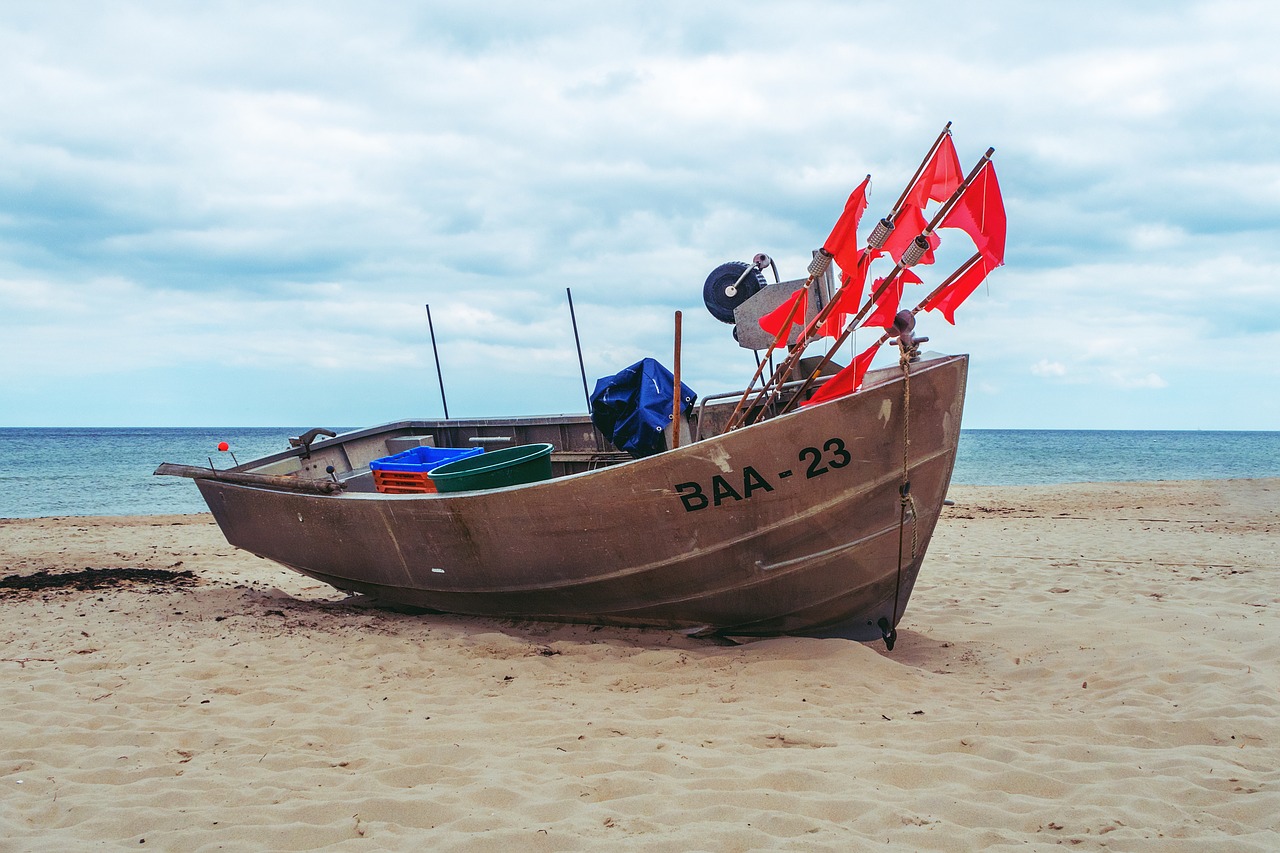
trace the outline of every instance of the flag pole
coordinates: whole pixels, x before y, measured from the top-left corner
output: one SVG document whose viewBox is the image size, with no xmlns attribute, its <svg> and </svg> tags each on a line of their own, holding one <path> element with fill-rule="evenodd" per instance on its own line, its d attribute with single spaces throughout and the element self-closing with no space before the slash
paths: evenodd
<svg viewBox="0 0 1280 853">
<path fill-rule="evenodd" d="M 928 238 L 949 213 L 994 154 L 994 147 L 990 147 L 957 187 L 900 258 L 891 272 L 886 276 L 864 304 L 852 322 L 854 326 L 863 319 L 887 288 L 903 270 L 912 266 L 916 262 L 902 263 L 915 249 L 920 255 L 929 249 Z M 816 321 L 806 326 L 779 373 L 785 375 L 795 366 L 808 343 L 809 333 L 819 326 Z M 781 382 L 771 386 L 766 383 L 752 405 L 760 404 L 762 411 L 781 390 Z M 735 419 L 731 418 L 726 431 L 736 426 Z M 820 314 L 831 306 L 830 302 Z"/>
<path fill-rule="evenodd" d="M 439 356 L 434 331 L 429 304 L 426 304 L 426 313 L 428 321 L 433 353 L 442 400 L 444 414 L 447 421 L 449 416 Z"/>
<path fill-rule="evenodd" d="M 936 152 L 945 138 L 950 135 L 952 122 L 948 121 L 944 128 L 926 154 L 920 165 L 906 185 L 901 195 L 885 219 L 892 221 L 898 214 L 908 195 Z"/>
</svg>

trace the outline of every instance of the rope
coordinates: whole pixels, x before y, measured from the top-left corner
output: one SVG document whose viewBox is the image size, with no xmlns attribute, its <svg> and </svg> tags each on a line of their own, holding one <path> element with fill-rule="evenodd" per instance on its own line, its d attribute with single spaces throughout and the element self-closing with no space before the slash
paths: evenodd
<svg viewBox="0 0 1280 853">
<path fill-rule="evenodd" d="M 903 373 L 903 443 L 902 477 L 900 488 L 900 513 L 898 554 L 893 615 L 890 629 L 894 628 L 893 622 L 898 619 L 903 558 L 904 539 L 907 511 L 910 506 L 912 523 L 911 527 L 912 531 L 910 557 L 914 562 L 918 547 L 918 527 L 916 523 L 917 515 L 914 499 L 910 492 L 909 471 L 910 409 L 910 363 L 915 347 L 902 346 L 899 363 Z"/>
</svg>

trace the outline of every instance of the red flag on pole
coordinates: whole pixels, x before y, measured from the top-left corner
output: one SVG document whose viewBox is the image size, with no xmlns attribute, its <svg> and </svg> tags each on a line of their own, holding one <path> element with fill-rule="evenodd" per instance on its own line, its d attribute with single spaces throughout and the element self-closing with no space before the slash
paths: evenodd
<svg viewBox="0 0 1280 853">
<path fill-rule="evenodd" d="M 979 174 L 967 188 L 939 226 L 941 228 L 957 228 L 969 234 L 978 250 L 994 267 L 1003 264 L 1006 238 L 1006 216 L 1001 193 L 993 164 L 988 160 Z"/>
<path fill-rule="evenodd" d="M 881 254 L 879 249 L 865 248 L 858 253 L 855 267 L 849 272 L 844 273 L 841 288 L 833 298 L 830 311 L 820 330 L 821 335 L 829 337 L 838 337 L 848 321 L 849 315 L 856 312 L 862 301 L 870 263 Z"/>
<path fill-rule="evenodd" d="M 903 270 L 885 290 L 877 301 L 875 309 L 863 322 L 863 327 L 887 327 L 892 326 L 900 304 L 904 284 L 922 284 L 921 279 L 910 270 Z M 878 279 L 875 284 L 876 288 L 882 283 L 883 279 Z"/>
<path fill-rule="evenodd" d="M 949 132 L 944 137 L 906 195 L 905 201 L 921 209 L 925 208 L 930 200 L 941 202 L 947 200 L 961 183 L 963 178 L 960 162 Z"/>
<path fill-rule="evenodd" d="M 978 254 L 967 269 L 943 290 L 928 300 L 923 306 L 923 310 L 938 310 L 950 324 L 955 325 L 954 313 L 957 307 L 974 292 L 992 269 L 996 268 L 998 264 Z"/>
<path fill-rule="evenodd" d="M 855 358 L 854 362 L 827 380 L 802 406 L 812 405 L 852 393 L 860 386 L 880 344 L 878 341 Z"/>
<path fill-rule="evenodd" d="M 797 323 L 804 324 L 807 307 L 807 289 L 802 287 L 790 296 L 777 308 L 760 318 L 759 325 L 765 331 L 774 336 L 774 348 L 780 347 L 789 339 L 792 326 Z"/>
<path fill-rule="evenodd" d="M 857 230 L 861 217 L 867 206 L 866 195 L 870 179 L 869 175 L 851 194 L 841 215 L 823 246 L 824 250 L 833 257 L 843 272 L 848 273 L 853 270 L 858 260 L 857 237 Z"/>
<path fill-rule="evenodd" d="M 900 261 L 903 254 L 915 237 L 921 235 L 927 225 L 921 209 L 913 204 L 906 204 L 899 212 L 894 222 L 894 229 L 884 246 L 884 251 L 890 255 L 896 263 Z M 933 250 L 939 245 L 940 239 L 935 233 L 929 236 L 930 249 L 921 257 L 919 264 L 931 264 L 935 261 Z"/>
</svg>

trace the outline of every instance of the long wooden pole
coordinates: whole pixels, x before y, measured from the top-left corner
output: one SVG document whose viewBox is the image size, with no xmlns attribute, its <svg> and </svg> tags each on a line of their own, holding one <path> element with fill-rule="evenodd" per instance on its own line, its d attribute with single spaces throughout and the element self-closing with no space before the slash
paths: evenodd
<svg viewBox="0 0 1280 853">
<path fill-rule="evenodd" d="M 944 128 L 928 151 L 921 163 L 904 189 L 902 193 L 890 212 L 885 218 L 891 221 L 896 217 L 910 192 L 944 139 L 949 135 L 952 122 L 948 121 Z"/>
<path fill-rule="evenodd" d="M 155 470 L 154 475 L 180 476 L 195 479 L 207 479 L 253 486 L 264 486 L 300 492 L 330 494 L 345 489 L 344 485 L 334 480 L 321 480 L 300 478 L 295 476 L 269 475 L 250 472 L 237 472 L 170 463 L 163 463 Z"/>
<path fill-rule="evenodd" d="M 674 316 L 674 367 L 673 408 L 671 442 L 671 450 L 680 447 L 680 436 L 682 397 L 681 372 L 682 320 L 682 311 L 676 310 Z"/>
</svg>

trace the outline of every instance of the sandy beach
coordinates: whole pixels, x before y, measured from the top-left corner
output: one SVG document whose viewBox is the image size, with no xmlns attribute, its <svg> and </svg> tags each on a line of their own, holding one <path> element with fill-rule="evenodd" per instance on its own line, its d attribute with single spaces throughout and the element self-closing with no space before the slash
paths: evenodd
<svg viewBox="0 0 1280 853">
<path fill-rule="evenodd" d="M 730 645 L 668 633 L 391 613 L 354 605 L 338 592 L 228 546 L 209 516 L 0 520 L 0 578 L 60 575 L 93 568 L 164 571 L 83 573 L 72 586 L 9 581 L 0 590 L 0 850 L 55 851 L 124 846 L 171 850 L 686 850 L 1016 849 L 1276 851 L 1280 847 L 1280 480 L 954 488 L 893 650 L 846 641 L 780 638 Z"/>
</svg>

